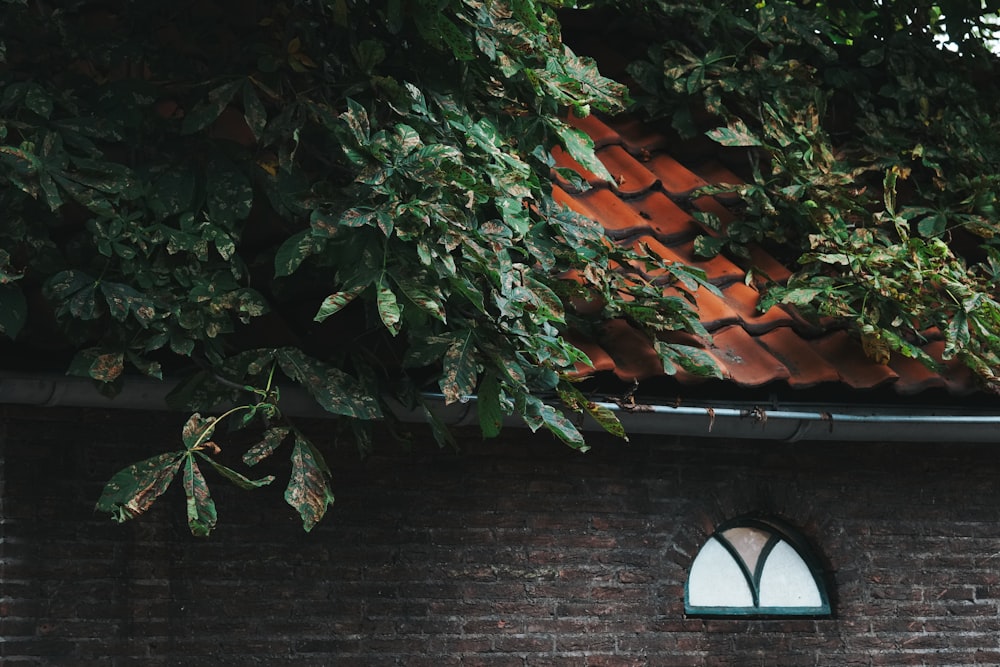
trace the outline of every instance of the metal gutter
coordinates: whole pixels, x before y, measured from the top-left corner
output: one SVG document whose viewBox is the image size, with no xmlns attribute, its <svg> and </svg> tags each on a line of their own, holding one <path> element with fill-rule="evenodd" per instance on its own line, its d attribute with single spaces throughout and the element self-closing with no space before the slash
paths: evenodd
<svg viewBox="0 0 1000 667">
<path fill-rule="evenodd" d="M 1000 442 L 1000 411 L 943 407 L 922 407 L 916 410 L 898 406 L 866 406 L 802 404 L 790 403 L 765 405 L 735 401 L 721 401 L 717 403 L 700 402 L 683 405 L 625 405 L 610 401 L 596 404 L 617 414 L 630 435 L 686 436 L 789 441 L 953 442 L 981 443 Z M 112 400 L 98 392 L 94 383 L 83 378 L 46 375 L 2 373 L 0 377 L 0 404 L 40 407 L 82 407 L 107 409 L 168 410 L 165 397 L 173 387 L 168 383 L 147 378 L 130 378 L 124 391 Z M 454 426 L 478 426 L 475 395 L 463 403 L 446 404 L 442 394 L 426 393 L 422 397 L 441 419 Z M 291 416 L 310 417 L 329 417 L 303 389 L 285 386 L 282 390 L 282 410 Z M 411 410 L 397 404 L 392 407 L 401 421 L 425 422 L 423 410 Z M 601 431 L 600 426 L 588 417 L 579 419 L 578 426 L 587 431 Z M 519 418 L 509 417 L 504 425 L 513 427 L 525 427 Z"/>
</svg>

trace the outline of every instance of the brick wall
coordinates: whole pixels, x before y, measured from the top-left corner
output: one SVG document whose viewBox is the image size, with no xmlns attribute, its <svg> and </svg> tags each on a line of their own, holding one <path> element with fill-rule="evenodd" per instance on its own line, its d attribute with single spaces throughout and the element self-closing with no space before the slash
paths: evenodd
<svg viewBox="0 0 1000 667">
<path fill-rule="evenodd" d="M 175 445 L 178 417 L 64 410 L 8 410 L 0 435 L 4 464 L 0 657 L 4 665 L 274 665 L 523 667 L 955 665 L 1000 664 L 1000 454 L 993 447 L 960 445 L 792 444 L 646 438 L 628 445 L 604 440 L 583 456 L 545 438 L 513 432 L 505 442 L 483 444 L 473 437 L 460 455 L 418 445 L 407 455 L 384 443 L 379 455 L 362 462 L 348 446 L 332 457 L 338 499 L 332 515 L 306 536 L 280 498 L 282 488 L 245 493 L 212 478 L 221 524 L 208 541 L 191 538 L 184 524 L 182 497 L 173 488 L 148 518 L 119 527 L 91 511 L 103 481 L 120 466 Z M 796 524 L 818 549 L 828 568 L 836 617 L 822 620 L 699 620 L 683 615 L 683 584 L 693 556 L 717 522 L 751 511 L 767 511 Z M 322 440 L 323 423 L 310 426 Z"/>
</svg>

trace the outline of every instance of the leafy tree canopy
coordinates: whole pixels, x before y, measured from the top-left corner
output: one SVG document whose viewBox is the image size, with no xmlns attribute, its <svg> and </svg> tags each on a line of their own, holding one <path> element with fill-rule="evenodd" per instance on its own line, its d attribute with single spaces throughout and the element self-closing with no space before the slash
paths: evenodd
<svg viewBox="0 0 1000 667">
<path fill-rule="evenodd" d="M 994 122 L 998 96 L 987 9 L 969 11 L 965 3 L 601 1 L 585 9 L 557 0 L 375 0 L 31 2 L 4 0 L 0 57 L 0 331 L 14 341 L 56 340 L 75 352 L 68 370 L 119 391 L 128 369 L 156 377 L 184 372 L 174 402 L 204 412 L 224 401 L 236 406 L 216 418 L 194 413 L 182 432 L 179 449 L 124 468 L 110 481 L 97 505 L 120 521 L 139 515 L 180 475 L 192 532 L 205 535 L 217 518 L 202 467 L 248 489 L 270 483 L 273 476 L 252 479 L 219 462 L 212 436 L 218 425 L 255 426 L 261 437 L 242 457 L 248 467 L 287 447 L 292 465 L 284 496 L 310 530 L 334 499 L 323 451 L 282 414 L 279 387 L 285 380 L 301 385 L 367 449 L 371 421 L 391 417 L 386 396 L 418 408 L 428 388 L 455 402 L 477 395 L 483 436 L 495 436 L 505 415 L 519 415 L 532 430 L 546 428 L 577 449 L 587 447 L 565 411 L 587 411 L 620 435 L 615 418 L 587 402 L 567 377 L 584 355 L 561 336 L 569 326 L 587 330 L 597 303 L 600 317 L 626 317 L 650 333 L 681 330 L 707 337 L 688 301 L 668 298 L 640 277 L 646 257 L 607 242 L 599 225 L 558 207 L 550 197 L 551 149 L 558 144 L 594 173 L 604 173 L 586 136 L 563 122 L 567 114 L 616 113 L 630 104 L 687 135 L 706 134 L 723 145 L 747 147 L 749 184 L 739 188 L 746 214 L 702 250 L 742 256 L 749 241 L 763 243 L 801 269 L 787 285 L 771 285 L 764 303 L 786 302 L 852 325 L 876 360 L 893 350 L 920 357 L 920 333 L 935 326 L 947 336 L 947 355 L 960 357 L 993 387 L 1000 364 L 1000 311 L 993 287 L 1000 273 L 995 204 L 1000 144 Z M 593 16 L 633 61 L 627 73 L 631 92 L 563 44 L 559 11 Z M 697 373 L 717 372 L 695 350 L 661 346 L 664 356 Z M 711 287 L 697 270 L 672 265 L 676 286 L 688 294 Z M 439 440 L 450 437 L 428 412 Z M 562 410 L 542 399 L 560 395 Z"/>
</svg>

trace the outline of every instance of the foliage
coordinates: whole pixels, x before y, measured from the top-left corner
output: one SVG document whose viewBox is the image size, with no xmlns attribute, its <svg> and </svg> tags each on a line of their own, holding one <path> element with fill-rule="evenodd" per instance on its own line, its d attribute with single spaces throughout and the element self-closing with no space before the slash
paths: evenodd
<svg viewBox="0 0 1000 667">
<path fill-rule="evenodd" d="M 265 485 L 219 463 L 212 436 L 221 426 L 258 429 L 260 439 L 242 458 L 250 467 L 284 447 L 292 449 L 285 498 L 310 530 L 334 500 L 324 452 L 281 412 L 279 384 L 298 383 L 366 449 L 372 421 L 392 418 L 386 396 L 419 409 L 423 391 L 439 391 L 450 404 L 477 395 L 483 435 L 492 438 L 511 414 L 581 450 L 587 445 L 568 414 L 585 411 L 614 434 L 625 435 L 613 415 L 593 404 L 571 383 L 572 371 L 588 359 L 562 336 L 570 326 L 586 329 L 595 320 L 573 308 L 580 301 L 603 304 L 600 317 L 625 317 L 648 332 L 667 372 L 718 373 L 708 354 L 654 339 L 658 331 L 683 331 L 707 337 L 689 303 L 643 281 L 644 257 L 608 242 L 600 226 L 558 206 L 550 197 L 551 148 L 559 144 L 591 172 L 606 175 L 587 137 L 564 122 L 565 114 L 616 113 L 627 104 L 627 90 L 563 45 L 557 9 L 569 10 L 570 0 L 288 0 L 284 2 L 77 0 L 43 3 L 7 0 L 0 45 L 0 333 L 21 343 L 58 334 L 75 353 L 68 372 L 94 379 L 109 393 L 120 391 L 128 373 L 186 375 L 172 399 L 195 412 L 182 432 L 183 448 L 127 467 L 110 481 L 97 506 L 120 522 L 142 513 L 181 475 L 192 532 L 207 535 L 217 520 L 202 464 L 242 487 Z M 996 127 L 996 59 L 984 46 L 994 1 L 980 11 L 963 2 L 690 2 L 605 0 L 589 8 L 624 48 L 642 47 L 629 70 L 638 106 L 688 136 L 700 134 L 749 154 L 741 220 L 696 242 L 697 253 L 745 256 L 748 242 L 762 243 L 800 269 L 786 285 L 771 285 L 764 303 L 788 302 L 851 326 L 879 362 L 892 350 L 920 358 L 921 337 L 934 328 L 947 340 L 945 357 L 959 357 L 993 386 L 1000 363 L 1000 309 L 993 286 L 1000 277 L 1000 243 L 995 236 L 1000 136 Z M 672 264 L 670 271 L 683 294 L 711 288 L 698 271 Z M 436 437 L 448 443 L 447 430 L 428 412 Z"/>
<path fill-rule="evenodd" d="M 786 285 L 772 285 L 761 306 L 784 302 L 846 324 L 858 334 L 872 359 L 886 364 L 891 350 L 936 365 L 918 346 L 929 335 L 944 335 L 944 359 L 958 357 L 995 390 L 1000 384 L 1000 309 L 996 289 L 1000 257 L 1000 239 L 996 238 L 1000 154 L 998 60 L 986 47 L 1000 3 L 904 3 L 664 2 L 627 3 L 630 31 L 643 30 L 650 47 L 630 68 L 642 92 L 636 91 L 641 107 L 656 117 L 668 117 L 682 134 L 704 133 L 723 146 L 745 147 L 751 157 L 752 183 L 738 187 L 746 210 L 740 221 L 724 229 L 724 242 L 702 247 L 708 256 L 723 249 L 746 257 L 746 243 L 763 242 L 779 256 L 798 261 L 799 270 Z"/>
<path fill-rule="evenodd" d="M 297 382 L 366 447 L 370 422 L 389 417 L 386 395 L 414 404 L 430 388 L 454 403 L 479 393 L 485 436 L 495 435 L 504 415 L 519 415 L 532 430 L 547 429 L 574 447 L 585 448 L 583 437 L 563 410 L 586 410 L 622 436 L 618 422 L 572 392 L 568 377 L 587 357 L 561 334 L 584 318 L 571 306 L 577 298 L 605 303 L 603 316 L 626 316 L 647 330 L 703 330 L 687 302 L 660 307 L 662 292 L 642 279 L 643 258 L 607 242 L 599 225 L 559 207 L 550 197 L 551 148 L 559 144 L 595 173 L 603 172 L 587 136 L 563 122 L 564 114 L 622 110 L 626 90 L 561 44 L 556 0 L 290 0 L 286 2 L 65 1 L 53 3 L 8 3 L 0 33 L 0 204 L 6 215 L 0 234 L 0 326 L 7 337 L 24 341 L 46 333 L 52 317 L 74 355 L 68 370 L 119 392 L 130 371 L 153 376 L 189 374 L 173 394 L 174 403 L 198 410 L 183 431 L 184 448 L 128 467 L 113 477 L 97 506 L 120 521 L 139 515 L 181 474 L 192 533 L 206 535 L 216 522 L 215 508 L 199 465 L 206 463 L 241 487 L 263 485 L 215 462 L 211 433 L 222 425 L 261 429 L 261 441 L 244 458 L 250 466 L 288 442 L 292 450 L 286 498 L 310 530 L 333 500 L 329 471 L 319 448 L 281 414 L 277 382 Z M 676 267 L 679 288 L 691 292 L 704 283 L 699 272 Z M 198 415 L 235 400 L 237 406 L 215 419 Z M 561 409 L 547 401 L 559 391 L 568 401 Z"/>
</svg>

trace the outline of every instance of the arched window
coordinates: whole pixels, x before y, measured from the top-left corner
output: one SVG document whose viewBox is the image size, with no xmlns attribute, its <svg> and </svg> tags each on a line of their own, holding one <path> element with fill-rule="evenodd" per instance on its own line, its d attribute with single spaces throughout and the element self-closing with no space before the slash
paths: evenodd
<svg viewBox="0 0 1000 667">
<path fill-rule="evenodd" d="M 700 550 L 693 563 L 685 589 L 685 610 L 688 614 L 711 616 L 821 616 L 830 614 L 830 604 L 819 565 L 804 539 L 783 523 L 772 520 L 756 518 L 742 518 L 721 525 Z"/>
</svg>

